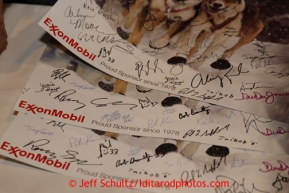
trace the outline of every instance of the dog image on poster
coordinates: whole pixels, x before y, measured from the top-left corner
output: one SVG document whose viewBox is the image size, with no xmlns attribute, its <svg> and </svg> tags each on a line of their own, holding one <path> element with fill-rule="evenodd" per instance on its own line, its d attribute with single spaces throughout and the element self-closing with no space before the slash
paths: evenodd
<svg viewBox="0 0 289 193">
<path fill-rule="evenodd" d="M 209 56 L 221 47 L 230 37 L 234 37 L 240 35 L 238 42 L 232 47 L 224 51 L 221 57 L 215 62 L 211 64 L 212 68 L 223 70 L 227 69 L 231 66 L 228 60 L 239 48 L 253 41 L 264 28 L 266 24 L 264 16 L 261 14 L 257 5 L 251 1 L 239 0 L 205 0 L 201 10 L 201 12 L 180 37 L 178 41 L 180 45 L 176 55 L 168 60 L 168 64 L 177 64 L 181 63 L 186 64 L 188 60 L 198 52 L 201 45 L 204 41 L 211 36 L 214 36 L 208 47 L 201 55 L 201 56 L 188 63 L 191 67 L 196 68 L 203 64 L 205 60 L 201 60 L 198 58 L 205 58 Z M 159 48 L 169 40 L 169 37 L 167 34 L 153 42 Z"/>
</svg>

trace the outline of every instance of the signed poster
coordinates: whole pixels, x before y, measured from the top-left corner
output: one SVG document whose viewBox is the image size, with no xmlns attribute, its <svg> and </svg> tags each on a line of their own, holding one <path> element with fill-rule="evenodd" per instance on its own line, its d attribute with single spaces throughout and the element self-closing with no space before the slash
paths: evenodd
<svg viewBox="0 0 289 193">
<path fill-rule="evenodd" d="M 289 122 L 289 92 L 288 88 L 289 74 L 288 68 L 289 58 L 288 53 L 289 47 L 288 18 L 289 2 L 281 0 L 220 0 L 191 0 L 187 1 L 159 0 L 150 1 L 144 0 L 127 1 L 107 0 L 60 0 L 55 5 L 39 23 L 43 28 L 72 52 L 79 57 L 100 70 L 117 78 L 114 84 L 108 79 L 101 84 L 102 89 L 110 90 L 117 87 L 119 93 L 123 93 L 127 88 L 126 81 L 141 86 L 170 93 L 166 96 L 161 96 L 162 106 L 171 107 L 182 102 L 179 98 L 181 96 L 211 103 L 283 122 Z"/>
<path fill-rule="evenodd" d="M 241 112 L 210 104 L 182 98 L 183 104 L 174 105 L 173 107 L 163 107 L 161 99 L 168 95 L 166 93 L 128 83 L 126 92 L 122 93 L 117 92 L 117 86 L 111 90 L 102 88 L 103 82 L 114 80 L 113 78 L 84 63 L 80 60 L 68 54 L 70 53 L 62 47 L 64 51 L 52 45 L 48 45 L 39 62 L 24 88 L 14 108 L 15 110 L 49 119 L 58 121 L 82 127 L 117 133 L 139 136 L 147 136 L 171 139 L 168 144 L 174 146 L 182 141 L 191 141 L 203 143 L 221 145 L 238 148 L 248 149 L 271 152 L 283 154 L 289 154 L 289 124 L 264 118 L 259 116 Z M 54 42 L 55 45 L 61 46 L 58 42 Z M 193 102 L 195 107 L 190 107 Z"/>
<path fill-rule="evenodd" d="M 221 146 L 185 142 L 178 150 L 164 154 L 155 154 L 155 148 L 163 143 L 162 139 L 152 138 L 140 138 L 128 135 L 119 135 L 117 140 L 112 138 L 101 136 L 90 130 L 86 130 L 70 125 L 59 122 L 39 118 L 35 116 L 19 113 L 15 118 L 9 129 L 0 141 L 0 154 L 19 161 L 47 170 L 77 178 L 83 179 L 81 185 L 70 182 L 66 185 L 73 185 L 79 188 L 90 188 L 99 187 L 103 188 L 118 187 L 134 188 L 154 192 L 190 192 L 195 191 L 209 193 L 241 192 L 254 193 L 287 193 L 289 189 L 289 155 L 280 155 L 255 151 L 249 151 Z"/>
</svg>

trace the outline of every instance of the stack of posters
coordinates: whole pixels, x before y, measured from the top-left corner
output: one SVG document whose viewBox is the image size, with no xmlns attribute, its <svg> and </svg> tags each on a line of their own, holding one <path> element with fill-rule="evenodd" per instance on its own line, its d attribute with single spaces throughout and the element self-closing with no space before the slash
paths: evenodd
<svg viewBox="0 0 289 193">
<path fill-rule="evenodd" d="M 47 47 L 21 94 L 13 110 L 20 111 L 0 143 L 0 154 L 51 171 L 83 179 L 83 184 L 68 183 L 72 186 L 87 187 L 97 186 L 102 188 L 115 187 L 135 188 L 153 192 L 173 192 L 179 189 L 184 192 L 191 192 L 194 187 L 200 192 L 289 192 L 289 111 L 288 32 L 288 3 L 277 4 L 278 1 L 237 1 L 192 0 L 188 1 L 162 0 L 147 1 L 143 0 L 128 1 L 100 0 L 59 0 L 39 23 L 43 28 L 55 38 Z"/>
</svg>

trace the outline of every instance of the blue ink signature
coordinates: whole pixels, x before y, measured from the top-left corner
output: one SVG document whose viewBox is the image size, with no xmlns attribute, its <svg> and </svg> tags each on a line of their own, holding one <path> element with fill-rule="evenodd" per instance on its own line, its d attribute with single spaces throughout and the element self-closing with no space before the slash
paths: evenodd
<svg viewBox="0 0 289 193">
<path fill-rule="evenodd" d="M 104 120 L 105 118 L 106 122 L 106 123 L 116 121 L 114 120 L 119 120 L 121 117 L 121 113 L 120 115 L 119 111 L 114 111 L 114 112 L 110 114 L 106 114 L 100 118 L 102 119 L 100 120 Z"/>
<path fill-rule="evenodd" d="M 149 128 L 151 129 L 158 126 L 161 127 L 166 124 L 172 123 L 175 122 L 171 119 L 170 118 L 168 115 L 167 117 L 163 117 L 160 122 L 159 119 L 153 120 L 154 119 L 150 119 L 147 121 L 148 127 Z"/>
<path fill-rule="evenodd" d="M 73 86 L 78 88 L 78 90 L 94 90 L 95 88 L 95 87 L 87 85 L 82 85 L 77 83 L 71 82 L 69 83 L 73 85 Z"/>
<path fill-rule="evenodd" d="M 162 112 L 163 116 L 165 114 L 169 114 L 175 112 L 176 112 L 176 108 L 164 108 L 166 109 Z"/>
<path fill-rule="evenodd" d="M 235 111 L 232 111 L 226 115 L 226 118 L 231 119 L 231 117 L 234 116 L 232 115 L 237 116 L 234 112 Z"/>
<path fill-rule="evenodd" d="M 256 163 L 247 163 L 246 160 L 248 159 L 238 159 L 235 157 L 233 157 L 233 160 L 231 164 L 231 168 L 237 168 L 241 167 L 245 165 L 249 165 L 258 164 Z"/>
<path fill-rule="evenodd" d="M 34 127 L 27 125 L 25 125 L 23 126 L 28 128 L 28 131 L 30 131 L 34 132 L 34 135 L 40 134 L 45 135 L 47 135 L 50 136 L 54 134 L 51 132 L 44 131 L 47 129 L 35 129 Z"/>
<path fill-rule="evenodd" d="M 204 118 L 202 117 L 199 118 L 198 116 L 197 121 L 197 125 L 203 126 L 204 125 L 208 125 L 214 123 L 221 124 L 218 122 L 214 121 L 214 119 L 210 116 L 208 120 L 201 120 Z"/>
<path fill-rule="evenodd" d="M 135 121 L 134 120 L 134 116 L 132 116 L 129 114 L 122 116 L 122 120 L 123 118 L 124 123 L 129 122 Z"/>
<path fill-rule="evenodd" d="M 77 137 L 70 137 L 69 140 L 70 147 L 77 147 L 83 145 L 87 145 L 87 144 L 98 140 L 102 140 L 101 139 L 98 135 L 94 135 L 90 134 L 91 135 L 87 135 L 85 138 L 79 137 L 75 138 Z"/>
<path fill-rule="evenodd" d="M 133 156 L 139 153 L 140 152 L 141 152 L 142 147 L 134 149 L 135 148 L 130 147 L 130 150 L 128 150 L 128 156 Z"/>
</svg>

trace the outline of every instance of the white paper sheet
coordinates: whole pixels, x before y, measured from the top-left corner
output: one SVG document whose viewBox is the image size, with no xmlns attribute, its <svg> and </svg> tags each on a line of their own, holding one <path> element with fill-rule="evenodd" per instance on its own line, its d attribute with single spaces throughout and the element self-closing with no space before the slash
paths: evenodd
<svg viewBox="0 0 289 193">
<path fill-rule="evenodd" d="M 275 6 L 284 6 L 279 9 L 275 8 L 267 9 L 262 2 L 272 6 L 270 1 L 259 1 L 260 15 L 263 7 L 271 14 L 266 13 L 269 25 L 280 25 L 279 31 L 274 32 L 274 37 L 284 44 L 263 41 L 271 41 L 269 27 L 265 28 L 263 36 L 269 36 L 262 41 L 253 41 L 238 49 L 230 59 L 231 67 L 226 70 L 219 71 L 211 68 L 210 64 L 220 57 L 225 50 L 231 47 L 238 41 L 240 37 L 232 37 L 217 50 L 209 56 L 203 56 L 196 60 L 206 60 L 197 70 L 182 64 L 168 65 L 166 61 L 177 53 L 178 49 L 172 49 L 176 40 L 171 39 L 171 47 L 155 50 L 148 46 L 149 41 L 157 39 L 162 35 L 163 29 L 161 29 L 149 37 L 144 36 L 137 48 L 119 36 L 116 31 L 116 27 L 121 27 L 126 18 L 122 17 L 121 12 L 126 9 L 113 1 L 106 1 L 102 10 L 93 1 L 87 0 L 78 1 L 74 0 L 60 0 L 39 23 L 43 28 L 76 55 L 97 68 L 113 76 L 135 84 L 208 102 L 284 122 L 289 122 L 288 115 L 289 96 L 288 83 L 288 51 L 287 38 L 282 42 L 279 36 L 286 36 L 286 20 L 286 13 L 282 13 L 289 10 L 288 2 L 283 2 Z M 207 39 L 200 49 L 202 51 L 207 48 L 211 39 Z M 193 27 L 192 31 L 198 29 Z M 226 27 L 230 28 L 230 23 Z M 200 56 L 199 52 L 196 57 Z"/>
<path fill-rule="evenodd" d="M 101 89 L 98 84 L 102 79 L 104 75 L 95 69 L 73 58 L 62 51 L 50 45 L 49 45 L 45 51 L 39 63 L 32 74 L 17 102 L 14 108 L 15 110 L 46 118 L 79 126 L 112 132 L 133 135 L 166 138 L 220 145 L 285 154 L 289 153 L 288 142 L 289 128 L 288 124 L 266 119 L 259 116 L 244 113 L 205 103 L 198 103 L 197 106 L 191 109 L 184 105 L 176 105 L 166 108 L 161 106 L 160 96 L 166 96 L 167 94 L 159 91 L 153 90 L 149 92 L 137 92 L 136 85 L 128 84 L 128 88 L 125 96 L 112 92 L 107 92 Z M 72 62 L 77 63 L 77 68 L 70 63 Z M 73 68 L 76 72 L 66 69 Z M 183 99 L 184 103 L 191 102 Z"/>
<path fill-rule="evenodd" d="M 283 193 L 288 192 L 289 188 L 288 180 L 289 178 L 289 157 L 284 155 L 276 155 L 264 152 L 246 151 L 241 149 L 227 148 L 229 153 L 224 156 L 214 149 L 218 154 L 212 154 L 210 145 L 185 143 L 181 152 L 187 156 L 192 153 L 189 160 L 178 153 L 169 153 L 163 156 L 156 156 L 153 151 L 155 147 L 162 143 L 162 139 L 150 138 L 138 138 L 126 135 L 120 135 L 117 140 L 100 136 L 90 130 L 86 130 L 69 125 L 61 125 L 53 124 L 48 120 L 38 118 L 35 116 L 19 113 L 10 127 L 7 132 L 0 141 L 0 154 L 22 162 L 26 163 L 51 171 L 83 179 L 83 184 L 77 184 L 72 180 L 68 185 L 86 188 L 90 187 L 101 186 L 104 188 L 111 186 L 113 181 L 119 183 L 119 186 L 125 186 L 155 192 L 176 192 L 176 184 L 169 187 L 159 188 L 155 187 L 151 184 L 144 184 L 144 182 L 152 182 L 159 183 L 162 181 L 175 182 L 183 180 L 189 183 L 192 183 L 191 187 L 178 187 L 178 190 L 184 192 L 190 192 L 198 187 L 198 191 L 205 192 L 278 192 Z M 229 183 L 229 186 L 217 184 L 216 181 Z M 124 180 L 133 180 L 133 183 L 125 185 Z M 216 188 L 210 187 L 210 185 L 218 185 L 223 186 Z M 191 145 L 189 149 L 187 145 Z M 193 183 L 195 180 L 195 188 Z"/>
</svg>

